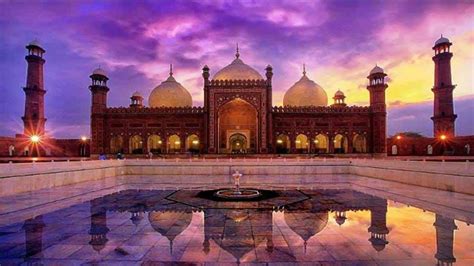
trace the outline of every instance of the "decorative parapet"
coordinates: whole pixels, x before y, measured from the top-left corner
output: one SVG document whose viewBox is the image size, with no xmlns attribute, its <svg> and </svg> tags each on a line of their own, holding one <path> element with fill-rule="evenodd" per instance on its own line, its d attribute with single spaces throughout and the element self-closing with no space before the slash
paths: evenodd
<svg viewBox="0 0 474 266">
<path fill-rule="evenodd" d="M 262 79 L 263 80 L 210 80 L 209 85 L 207 86 L 213 87 L 213 86 L 217 87 L 226 86 L 226 87 L 233 86 L 237 86 L 242 87 L 242 86 L 246 87 L 261 86 L 265 86 L 267 85 L 267 81 Z"/>
<path fill-rule="evenodd" d="M 204 114 L 204 107 L 198 107 L 194 106 L 194 107 L 144 107 L 140 108 L 132 107 L 112 107 L 106 109 L 106 113 L 111 114 L 123 113 L 124 114 Z"/>
<path fill-rule="evenodd" d="M 306 106 L 302 107 L 292 106 L 275 106 L 271 109 L 273 113 L 370 113 L 372 109 L 368 106 Z"/>
</svg>

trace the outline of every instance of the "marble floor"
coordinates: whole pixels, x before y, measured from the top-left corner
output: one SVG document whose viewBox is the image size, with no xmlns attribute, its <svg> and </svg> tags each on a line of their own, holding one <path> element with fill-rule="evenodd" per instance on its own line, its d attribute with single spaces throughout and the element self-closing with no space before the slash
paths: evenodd
<svg viewBox="0 0 474 266">
<path fill-rule="evenodd" d="M 196 196 L 200 190 L 221 187 L 225 184 L 212 184 L 206 187 L 176 186 L 172 187 L 155 183 L 148 177 L 125 178 L 118 177 L 0 198 L 0 265 L 33 264 L 75 265 L 90 264 L 151 265 L 176 262 L 200 264 L 309 264 L 404 265 L 432 265 L 438 263 L 453 263 L 457 265 L 474 265 L 474 228 L 471 224 L 474 220 L 474 197 L 455 193 L 348 175 L 342 175 L 312 185 L 260 186 L 280 193 L 285 200 L 275 198 L 260 204 L 242 204 L 238 202 L 220 204 L 203 201 Z"/>
</svg>

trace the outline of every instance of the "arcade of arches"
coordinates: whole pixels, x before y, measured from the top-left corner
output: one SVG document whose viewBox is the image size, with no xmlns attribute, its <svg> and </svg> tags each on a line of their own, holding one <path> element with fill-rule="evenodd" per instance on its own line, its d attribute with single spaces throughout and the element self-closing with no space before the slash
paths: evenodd
<svg viewBox="0 0 474 266">
<path fill-rule="evenodd" d="M 276 152 L 279 153 L 352 153 L 367 153 L 367 140 L 365 136 L 361 134 L 355 134 L 352 139 L 352 143 L 350 143 L 348 137 L 341 134 L 338 134 L 331 138 L 324 134 L 321 133 L 311 138 L 304 134 L 299 134 L 292 139 L 287 134 L 279 134 L 276 138 Z M 348 148 L 352 146 L 352 149 Z"/>
<path fill-rule="evenodd" d="M 160 135 L 153 134 L 145 138 L 139 135 L 134 135 L 129 137 L 128 152 L 134 154 L 141 154 L 151 152 L 155 154 L 166 153 L 180 153 L 184 151 L 183 148 L 188 152 L 199 153 L 201 146 L 200 140 L 198 134 L 191 134 L 185 137 L 184 145 L 180 136 L 176 134 L 171 135 L 164 140 Z M 126 152 L 124 145 L 124 137 L 120 135 L 110 137 L 110 143 L 109 152 L 113 154 Z"/>
</svg>

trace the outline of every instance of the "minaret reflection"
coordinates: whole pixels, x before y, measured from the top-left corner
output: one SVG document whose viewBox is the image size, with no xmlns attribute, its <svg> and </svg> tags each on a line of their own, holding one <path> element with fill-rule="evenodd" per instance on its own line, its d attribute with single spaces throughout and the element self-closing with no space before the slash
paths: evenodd
<svg viewBox="0 0 474 266">
<path fill-rule="evenodd" d="M 453 253 L 454 231 L 458 229 L 453 219 L 449 218 L 436 214 L 435 222 L 434 225 L 436 229 L 436 233 L 437 251 L 435 257 L 437 260 L 437 265 L 453 265 L 456 260 Z"/>
<path fill-rule="evenodd" d="M 98 252 L 104 248 L 108 240 L 106 235 L 109 231 L 109 229 L 106 222 L 107 220 L 106 208 L 103 205 L 101 198 L 90 201 L 91 207 L 90 206 L 91 218 L 91 227 L 89 233 L 91 235 L 91 239 L 89 243 L 93 248 L 95 250 Z"/>
<path fill-rule="evenodd" d="M 45 225 L 43 221 L 43 217 L 41 215 L 31 219 L 25 220 L 23 227 L 25 234 L 25 246 L 26 252 L 25 257 L 27 258 L 34 255 L 37 255 L 37 257 L 43 257 L 36 254 L 41 254 L 43 248 L 42 245 L 42 240 L 43 229 Z"/>
<path fill-rule="evenodd" d="M 374 206 L 370 208 L 371 214 L 371 225 L 367 230 L 372 234 L 369 240 L 372 244 L 373 248 L 378 251 L 383 250 L 388 243 L 386 236 L 389 232 L 389 231 L 386 225 L 387 204 L 387 200 L 380 199 Z"/>
</svg>

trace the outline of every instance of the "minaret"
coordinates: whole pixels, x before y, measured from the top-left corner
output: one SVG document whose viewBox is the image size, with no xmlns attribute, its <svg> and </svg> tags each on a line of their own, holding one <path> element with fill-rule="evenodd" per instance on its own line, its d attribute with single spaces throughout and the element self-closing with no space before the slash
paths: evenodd
<svg viewBox="0 0 474 266">
<path fill-rule="evenodd" d="M 436 218 L 434 225 L 436 229 L 436 233 L 437 251 L 434 257 L 438 260 L 438 265 L 453 265 L 456 260 L 453 253 L 454 231 L 458 229 L 453 219 L 451 218 L 447 218 L 436 213 Z"/>
<path fill-rule="evenodd" d="M 89 87 L 92 95 L 91 112 L 91 154 L 99 154 L 104 152 L 104 144 L 105 142 L 103 116 L 107 107 L 107 94 L 109 90 L 107 86 L 108 78 L 105 71 L 99 67 L 100 68 L 95 69 L 90 76 L 92 83 Z"/>
<path fill-rule="evenodd" d="M 387 204 L 387 200 L 379 200 L 377 204 L 370 209 L 371 213 L 371 224 L 367 231 L 371 233 L 370 241 L 374 249 L 378 251 L 382 251 L 388 243 L 386 237 L 389 232 L 389 230 L 386 225 Z"/>
<path fill-rule="evenodd" d="M 23 227 L 25 234 L 25 243 L 26 257 L 29 257 L 35 255 L 36 258 L 42 258 L 43 244 L 43 229 L 45 226 L 42 215 L 26 220 L 25 221 Z"/>
<path fill-rule="evenodd" d="M 89 232 L 91 239 L 89 243 L 95 251 L 99 252 L 105 247 L 108 240 L 106 236 L 110 230 L 107 226 L 107 215 L 106 210 L 103 206 L 104 203 L 101 198 L 96 199 L 92 200 L 90 208 L 91 226 Z"/>
<path fill-rule="evenodd" d="M 446 38 L 442 36 L 435 43 L 434 47 L 432 48 L 435 52 L 435 54 L 432 58 L 435 64 L 434 79 L 434 86 L 432 90 L 434 94 L 434 111 L 432 119 L 434 126 L 434 135 L 436 138 L 444 135 L 447 137 L 455 137 L 455 121 L 458 115 L 454 114 L 453 95 L 453 91 L 456 86 L 452 84 L 451 71 L 451 64 L 450 62 L 453 55 L 450 51 L 450 46 L 453 44 Z"/>
<path fill-rule="evenodd" d="M 371 152 L 386 155 L 386 112 L 385 95 L 385 91 L 388 86 L 385 82 L 385 77 L 387 76 L 382 68 L 376 65 L 370 72 L 368 77 L 369 81 L 368 89 L 370 94 L 370 106 L 372 114 L 372 121 L 371 125 L 372 131 L 371 142 L 372 140 L 372 145 L 370 145 L 372 148 Z"/>
<path fill-rule="evenodd" d="M 43 66 L 45 62 L 43 58 L 45 51 L 36 40 L 31 42 L 26 47 L 29 53 L 25 57 L 28 64 L 27 73 L 26 87 L 23 88 L 26 97 L 25 102 L 25 111 L 22 119 L 24 123 L 24 134 L 27 136 L 34 136 L 32 135 L 41 136 L 45 134 L 45 125 L 46 119 L 44 113 L 44 95 L 47 91 L 44 89 L 43 70 Z"/>
</svg>

